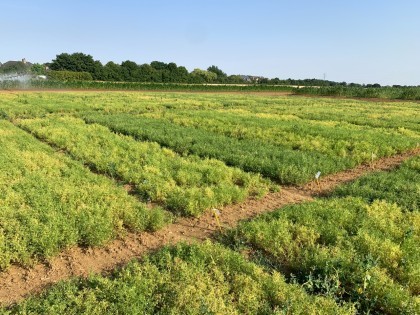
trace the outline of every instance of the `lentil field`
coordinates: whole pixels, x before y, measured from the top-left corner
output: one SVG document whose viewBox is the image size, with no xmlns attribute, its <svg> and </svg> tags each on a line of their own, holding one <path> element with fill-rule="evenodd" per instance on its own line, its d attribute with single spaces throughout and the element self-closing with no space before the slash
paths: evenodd
<svg viewBox="0 0 420 315">
<path fill-rule="evenodd" d="M 415 102 L 392 102 L 242 93 L 119 92 L 77 91 L 57 92 L 35 91 L 0 92 L 0 281 L 12 272 L 36 269 L 40 264 L 47 267 L 64 252 L 77 248 L 88 251 L 107 247 L 110 243 L 137 235 L 152 235 L 188 220 L 206 220 L 214 229 L 203 238 L 181 238 L 176 242 L 161 241 L 150 250 L 133 257 L 131 262 L 84 276 L 65 277 L 14 299 L 1 300 L 0 314 L 363 314 L 420 314 L 420 157 L 420 105 Z M 340 181 L 340 175 L 364 167 L 365 176 Z M 379 171 L 382 161 L 403 155 L 405 161 Z M 297 197 L 278 204 L 282 207 L 269 206 L 266 201 L 284 197 L 292 191 Z M 243 208 L 229 225 L 223 223 L 225 209 L 235 216 L 236 207 Z M 251 215 L 246 213 L 248 203 L 259 210 Z M 335 183 L 326 190 L 327 178 Z M 8 282 L 10 293 L 18 287 Z"/>
</svg>

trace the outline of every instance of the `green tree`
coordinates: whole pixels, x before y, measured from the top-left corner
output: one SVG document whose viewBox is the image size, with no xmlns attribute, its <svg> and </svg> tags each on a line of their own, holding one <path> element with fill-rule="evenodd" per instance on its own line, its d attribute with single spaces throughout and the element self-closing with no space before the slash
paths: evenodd
<svg viewBox="0 0 420 315">
<path fill-rule="evenodd" d="M 244 78 L 243 80 L 242 76 L 238 75 L 229 75 L 227 79 L 227 83 L 235 84 L 239 84 L 244 83 Z"/>
<path fill-rule="evenodd" d="M 139 81 L 140 77 L 140 74 L 139 67 L 135 62 L 127 60 L 127 61 L 122 62 L 121 65 L 124 81 L 131 81 L 136 82 L 134 81 Z"/>
<path fill-rule="evenodd" d="M 64 70 L 78 72 L 89 72 L 95 80 L 100 77 L 103 66 L 99 61 L 95 61 L 91 55 L 87 55 L 82 53 L 75 53 L 71 54 L 65 53 L 57 55 L 50 65 L 51 70 L 63 71 Z"/>
<path fill-rule="evenodd" d="M 139 81 L 142 82 L 161 82 L 161 75 L 159 71 L 158 71 L 150 65 L 148 64 L 143 64 L 139 66 Z"/>
<path fill-rule="evenodd" d="M 166 70 L 168 66 L 166 63 L 158 61 L 153 61 L 149 64 L 156 70 Z"/>
<path fill-rule="evenodd" d="M 91 73 L 94 69 L 94 60 L 92 56 L 81 53 L 75 53 L 71 54 L 63 53 L 56 56 L 56 59 L 53 60 L 50 66 L 51 70 L 63 71 L 64 70 L 78 72 L 86 71 Z"/>
<path fill-rule="evenodd" d="M 103 80 L 108 81 L 122 81 L 124 78 L 123 71 L 120 65 L 117 64 L 111 61 L 106 64 L 103 69 Z"/>
<path fill-rule="evenodd" d="M 97 60 L 94 62 L 94 66 L 93 71 L 91 74 L 94 80 L 104 80 L 104 68 L 101 62 Z"/>
<path fill-rule="evenodd" d="M 217 67 L 218 66 L 213 65 L 209 67 L 208 66 L 207 71 L 208 71 L 216 74 L 217 76 L 216 80 L 219 82 L 223 83 L 227 81 L 227 74 Z"/>
<path fill-rule="evenodd" d="M 38 63 L 36 63 L 32 65 L 30 71 L 35 74 L 38 75 L 45 75 L 46 73 L 46 71 L 45 66 Z"/>
<path fill-rule="evenodd" d="M 180 67 L 176 67 L 176 69 L 171 70 L 170 75 L 170 82 L 183 83 L 189 82 L 188 81 L 190 77 L 188 70 L 184 67 L 182 66 L 178 66 Z"/>
<path fill-rule="evenodd" d="M 280 79 L 277 77 L 272 79 L 268 82 L 271 84 L 277 85 L 281 83 Z"/>
<path fill-rule="evenodd" d="M 170 62 L 172 63 L 168 63 L 167 65 L 167 69 L 171 72 L 172 72 L 176 71 L 178 67 L 177 67 L 176 63 Z"/>
<path fill-rule="evenodd" d="M 191 75 L 194 83 L 210 83 L 216 81 L 217 77 L 217 74 L 213 72 L 204 70 L 197 68 L 192 71 Z"/>
</svg>

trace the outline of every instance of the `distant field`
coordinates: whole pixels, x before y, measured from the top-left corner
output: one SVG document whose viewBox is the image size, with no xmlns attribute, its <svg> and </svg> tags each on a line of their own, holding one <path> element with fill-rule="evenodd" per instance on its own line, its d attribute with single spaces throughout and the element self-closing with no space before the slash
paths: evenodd
<svg viewBox="0 0 420 315">
<path fill-rule="evenodd" d="M 0 90 L 23 90 L 27 89 L 38 90 L 68 90 L 72 89 L 77 90 L 92 90 L 115 91 L 174 91 L 197 92 L 284 92 L 291 92 L 294 88 L 293 86 L 275 85 L 247 84 L 199 84 L 177 83 L 156 83 L 134 82 L 121 82 L 99 81 L 56 81 L 48 79 L 49 80 L 32 80 L 23 82 L 6 80 L 0 82 Z"/>
<path fill-rule="evenodd" d="M 327 96 L 345 97 L 362 98 L 396 99 L 401 100 L 420 100 L 420 86 L 414 87 L 380 87 L 376 88 L 372 87 L 367 88 L 365 87 L 353 87 L 333 86 L 321 87 L 302 87 L 299 89 L 294 89 L 293 93 L 300 95 Z"/>
<path fill-rule="evenodd" d="M 0 269 L 4 271 L 13 264 L 27 266 L 54 256 L 70 246 L 99 246 L 126 233 L 156 230 L 180 216 L 200 217 L 205 212 L 250 199 L 258 199 L 272 191 L 281 190 L 280 185 L 299 185 L 311 182 L 320 171 L 321 177 L 419 148 L 420 138 L 419 104 L 411 102 L 373 102 L 296 96 L 158 92 L 2 92 L 0 98 Z M 392 172 L 375 173 L 336 189 L 331 196 L 300 205 L 290 206 L 241 224 L 223 236 L 218 244 L 186 245 L 165 249 L 117 272 L 110 278 L 95 276 L 88 280 L 63 283 L 41 298 L 34 298 L 13 309 L 12 313 L 73 312 L 98 313 L 120 309 L 130 313 L 183 313 L 187 308 L 205 313 L 282 313 L 304 314 L 321 309 L 327 314 L 377 313 L 412 314 L 418 309 L 420 255 L 416 245 L 419 240 L 419 158 L 415 157 Z"/>
<path fill-rule="evenodd" d="M 153 91 L 216 92 L 263 93 L 279 93 L 297 95 L 325 96 L 347 98 L 378 99 L 403 100 L 411 100 L 416 101 L 420 100 L 420 86 L 395 86 L 373 87 L 343 86 L 339 85 L 331 86 L 310 86 L 259 84 L 198 84 L 176 83 L 161 83 L 127 82 L 93 81 L 65 81 L 43 80 L 32 80 L 22 82 L 5 80 L 0 82 L 0 90 L 25 90 L 29 89 L 36 90 L 91 90 L 114 91 Z"/>
</svg>

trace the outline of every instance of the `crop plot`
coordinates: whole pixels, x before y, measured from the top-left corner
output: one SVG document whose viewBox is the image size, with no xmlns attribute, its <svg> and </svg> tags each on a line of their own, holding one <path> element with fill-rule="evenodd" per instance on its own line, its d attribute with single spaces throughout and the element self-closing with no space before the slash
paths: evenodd
<svg viewBox="0 0 420 315">
<path fill-rule="evenodd" d="M 249 172 L 258 172 L 264 176 L 283 183 L 295 184 L 307 181 L 320 169 L 327 173 L 331 173 L 343 169 L 343 165 L 339 165 L 336 161 L 317 152 L 307 153 L 289 148 L 280 148 L 275 145 L 258 141 L 253 139 L 239 139 L 198 128 L 178 125 L 164 120 L 126 114 L 105 115 L 87 114 L 83 118 L 90 123 L 98 123 L 106 126 L 114 131 L 132 136 L 137 139 L 145 141 L 156 141 L 182 155 L 190 154 L 218 159 Z"/>
<path fill-rule="evenodd" d="M 257 259 L 279 271 L 289 275 L 293 274 L 293 279 L 302 284 L 311 293 L 333 296 L 337 299 L 351 301 L 360 305 L 360 311 L 377 310 L 396 314 L 404 310 L 413 314 L 419 306 L 414 297 L 419 294 L 419 250 L 417 245 L 420 240 L 419 227 L 419 213 L 405 213 L 397 206 L 385 201 L 375 202 L 369 205 L 353 198 L 322 201 L 284 208 L 274 213 L 243 224 L 231 234 L 232 238 L 228 243 L 245 244 L 263 255 Z"/>
<path fill-rule="evenodd" d="M 158 203 L 177 213 L 193 215 L 198 215 L 206 209 L 240 201 L 249 196 L 260 196 L 266 193 L 269 185 L 258 176 L 245 173 L 239 169 L 229 168 L 221 162 L 216 160 L 201 160 L 196 157 L 182 157 L 168 149 L 162 148 L 156 143 L 134 141 L 131 137 L 114 134 L 105 127 L 98 125 L 87 125 L 80 119 L 69 117 L 56 118 L 33 119 L 19 121 L 20 126 L 32 132 L 41 138 L 68 152 L 78 160 L 100 172 L 107 174 L 112 177 L 117 176 L 127 182 L 134 184 L 139 194 L 146 200 Z"/>
<path fill-rule="evenodd" d="M 350 184 L 343 185 L 337 188 L 334 192 L 334 196 L 356 196 L 361 197 L 370 202 L 379 199 L 398 204 L 403 209 L 407 211 L 420 211 L 420 157 L 417 156 L 403 163 L 399 168 L 392 172 L 377 172 L 362 177 Z"/>
<path fill-rule="evenodd" d="M 50 257 L 66 247 L 74 245 L 99 245 L 123 233 L 125 229 L 140 231 L 161 227 L 167 216 L 163 210 L 157 208 L 152 211 L 110 180 L 92 173 L 81 165 L 62 155 L 56 153 L 48 146 L 6 121 L 0 119 L 0 232 L 0 268 L 4 269 L 11 263 L 28 264 L 34 258 L 42 259 Z"/>
<path fill-rule="evenodd" d="M 228 314 L 256 314 L 277 312 L 300 314 L 316 313 L 321 308 L 324 314 L 353 314 L 351 305 L 338 306 L 332 298 L 312 296 L 306 293 L 299 285 L 287 284 L 279 273 L 270 274 L 254 264 L 247 261 L 240 255 L 219 245 L 207 242 L 201 245 L 180 245 L 174 248 L 163 249 L 141 263 L 135 262 L 117 272 L 110 278 L 95 276 L 83 281 L 73 281 L 60 284 L 40 297 L 31 298 L 11 309 L 11 314 L 38 313 L 53 313 L 58 310 L 62 312 L 75 314 L 82 313 L 96 314 L 101 313 L 147 314 L 180 314 L 203 313 Z"/>
</svg>

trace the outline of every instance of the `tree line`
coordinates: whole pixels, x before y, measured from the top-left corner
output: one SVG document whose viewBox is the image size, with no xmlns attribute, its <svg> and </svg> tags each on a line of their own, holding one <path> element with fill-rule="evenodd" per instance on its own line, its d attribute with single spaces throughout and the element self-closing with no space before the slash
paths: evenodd
<svg viewBox="0 0 420 315">
<path fill-rule="evenodd" d="M 183 66 L 179 66 L 173 62 L 167 63 L 159 61 L 153 61 L 149 64 L 137 64 L 136 62 L 128 60 L 118 64 L 111 61 L 103 65 L 100 61 L 96 60 L 90 55 L 82 53 L 61 53 L 50 63 L 46 64 L 51 71 L 60 71 L 81 72 L 85 73 L 84 77 L 99 81 L 128 82 L 174 83 L 181 83 L 200 84 L 207 83 L 236 84 L 251 83 L 279 85 L 308 86 L 362 86 L 360 84 L 313 79 L 305 79 L 301 80 L 291 79 L 280 80 L 279 78 L 274 78 L 270 79 L 259 76 L 235 75 L 228 75 L 217 66 L 213 65 L 207 68 L 206 70 L 197 68 L 190 72 Z M 54 77 L 59 77 L 63 74 L 58 75 L 54 74 Z M 378 83 L 373 87 L 381 87 Z M 67 73 L 71 78 L 75 77 Z"/>
<path fill-rule="evenodd" d="M 179 66 L 173 62 L 167 63 L 159 61 L 153 61 L 149 64 L 138 64 L 133 61 L 127 60 L 119 64 L 111 61 L 103 65 L 100 61 L 96 60 L 91 56 L 83 53 L 78 52 L 73 54 L 63 53 L 56 55 L 55 59 L 48 63 L 42 65 L 38 63 L 31 65 L 30 71 L 35 74 L 41 75 L 48 75 L 51 79 L 58 80 L 88 80 L 118 82 L 137 82 L 160 83 L 178 83 L 201 84 L 208 83 L 231 84 L 242 84 L 246 83 L 255 84 L 287 85 L 294 86 L 349 87 L 371 87 L 378 88 L 382 86 L 377 83 L 364 85 L 355 83 L 337 82 L 318 79 L 291 79 L 267 78 L 259 76 L 237 75 L 228 75 L 218 67 L 214 65 L 210 66 L 206 70 L 197 68 L 190 72 L 183 66 Z M 29 66 L 21 62 L 17 62 L 7 68 L 0 66 L 0 74 L 12 71 L 17 72 L 27 71 Z"/>
<path fill-rule="evenodd" d="M 46 64 L 49 70 L 56 71 L 65 71 L 89 73 L 93 80 L 102 81 L 146 82 L 161 83 L 244 83 L 243 77 L 238 75 L 228 75 L 216 66 L 212 65 L 205 70 L 197 68 L 190 72 L 183 66 L 179 66 L 174 62 L 167 63 L 159 61 L 154 61 L 149 64 L 137 64 L 136 62 L 128 60 L 118 64 L 111 61 L 103 65 L 100 61 L 96 60 L 90 55 L 79 53 L 67 54 L 69 53 L 63 53 L 58 55 L 51 63 Z"/>
</svg>

